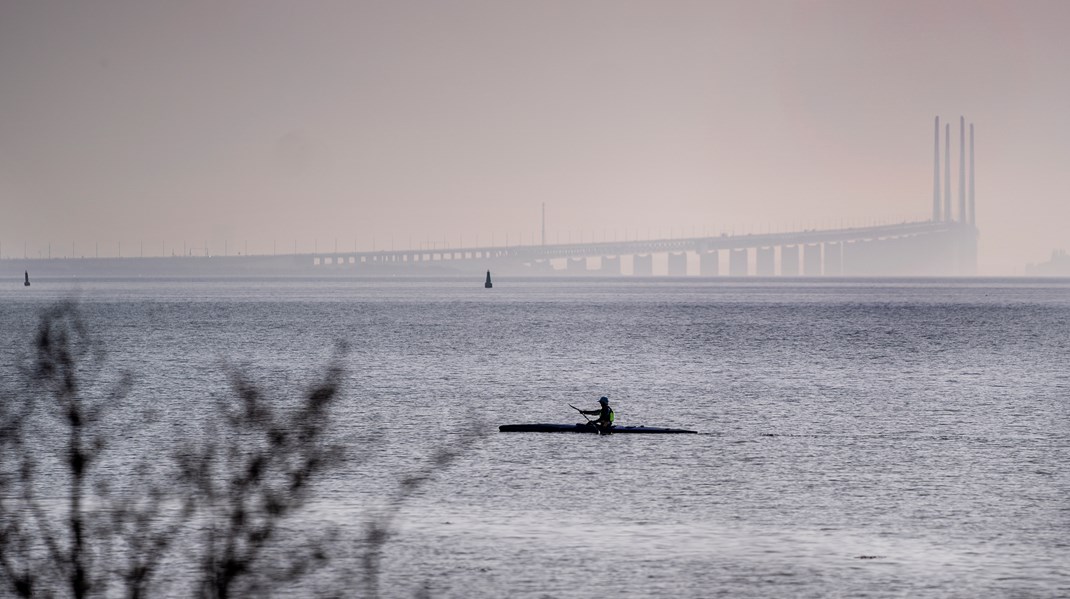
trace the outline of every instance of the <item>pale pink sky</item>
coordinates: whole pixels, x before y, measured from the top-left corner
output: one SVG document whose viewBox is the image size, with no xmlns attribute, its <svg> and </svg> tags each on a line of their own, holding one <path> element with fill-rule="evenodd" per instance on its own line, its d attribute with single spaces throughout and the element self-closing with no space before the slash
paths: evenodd
<svg viewBox="0 0 1070 599">
<path fill-rule="evenodd" d="M 977 207 L 982 273 L 1012 274 L 1070 244 L 1070 1 L 762 1 L 294 2 L 290 1 L 74 2 L 0 0 L 0 251 L 6 256 L 36 255 L 51 243 L 54 255 L 114 253 L 120 241 L 125 255 L 193 246 L 258 252 L 320 248 L 398 247 L 430 240 L 482 245 L 538 236 L 540 204 L 547 203 L 548 240 L 719 231 L 753 231 L 927 219 L 932 199 L 932 118 L 951 120 L 955 140 L 959 114 L 976 125 Z M 951 178 L 957 186 L 957 145 Z"/>
</svg>

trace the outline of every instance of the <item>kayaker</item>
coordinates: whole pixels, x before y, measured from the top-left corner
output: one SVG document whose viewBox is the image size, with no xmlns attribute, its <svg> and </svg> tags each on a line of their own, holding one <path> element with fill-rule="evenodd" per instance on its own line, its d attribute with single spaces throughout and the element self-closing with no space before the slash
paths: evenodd
<svg viewBox="0 0 1070 599">
<path fill-rule="evenodd" d="M 613 426 L 614 418 L 614 413 L 612 409 L 609 405 L 608 397 L 603 396 L 599 400 L 600 408 L 593 410 L 580 410 L 581 413 L 587 415 L 599 415 L 597 420 L 588 422 L 588 426 L 596 426 L 603 432 L 607 432 Z"/>
</svg>

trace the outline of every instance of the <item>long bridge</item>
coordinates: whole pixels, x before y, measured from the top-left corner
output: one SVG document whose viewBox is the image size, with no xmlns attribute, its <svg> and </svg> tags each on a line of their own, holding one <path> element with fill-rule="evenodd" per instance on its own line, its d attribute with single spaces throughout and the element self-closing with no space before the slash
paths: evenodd
<svg viewBox="0 0 1070 599">
<path fill-rule="evenodd" d="M 886 275 L 967 275 L 976 273 L 977 231 L 972 225 L 953 221 L 924 221 L 878 226 L 776 233 L 539 245 L 527 245 L 309 254 L 300 257 L 316 271 L 391 272 L 405 269 L 413 273 L 439 271 L 473 272 L 488 269 L 517 274 L 568 274 L 702 276 L 853 276 Z"/>
<path fill-rule="evenodd" d="M 321 275 L 468 274 L 489 270 L 511 274 L 569 274 L 703 276 L 937 276 L 977 274 L 978 243 L 974 196 L 973 124 L 970 128 L 968 191 L 966 171 L 965 120 L 960 117 L 960 149 L 957 211 L 952 209 L 950 159 L 950 123 L 944 126 L 944 160 L 941 164 L 940 124 L 937 116 L 934 127 L 934 166 L 932 212 L 930 219 L 886 225 L 773 233 L 575 243 L 338 252 L 278 255 L 10 260 L 1 261 L 4 270 L 53 274 L 157 274 L 162 276 L 193 274 L 247 275 L 276 274 Z"/>
<path fill-rule="evenodd" d="M 977 272 L 978 238 L 975 215 L 974 128 L 969 125 L 969 173 L 967 186 L 965 119 L 960 116 L 960 145 L 957 212 L 952 209 L 950 123 L 945 124 L 943 174 L 941 178 L 940 123 L 937 116 L 934 123 L 934 157 L 932 214 L 929 220 L 889 225 L 765 234 L 727 235 L 667 239 L 493 247 L 471 247 L 371 252 L 335 253 L 311 256 L 312 265 L 323 272 L 329 269 L 359 269 L 371 271 L 406 267 L 411 271 L 445 268 L 462 272 L 487 268 L 526 273 L 563 273 L 648 276 L 656 273 L 672 276 L 885 276 L 972 275 Z"/>
<path fill-rule="evenodd" d="M 20 277 L 24 269 L 33 275 L 58 276 L 101 275 L 118 276 L 151 274 L 161 276 L 208 275 L 278 275 L 357 276 L 408 275 L 477 275 L 486 270 L 508 275 L 710 276 L 940 276 L 976 274 L 978 232 L 970 223 L 939 220 L 876 226 L 790 232 L 580 243 L 314 253 L 272 255 L 25 259 L 0 261 L 0 269 Z"/>
</svg>

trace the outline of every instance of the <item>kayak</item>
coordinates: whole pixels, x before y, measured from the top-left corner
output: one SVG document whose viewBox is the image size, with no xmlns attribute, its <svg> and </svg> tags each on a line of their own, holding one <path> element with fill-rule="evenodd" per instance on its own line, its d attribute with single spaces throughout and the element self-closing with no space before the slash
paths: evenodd
<svg viewBox="0 0 1070 599">
<path fill-rule="evenodd" d="M 512 424 L 499 426 L 499 432 L 554 432 L 577 433 L 599 433 L 598 428 L 581 424 Z M 673 428 L 638 426 L 614 426 L 609 430 L 613 434 L 632 433 L 630 434 L 697 434 L 697 431 Z"/>
</svg>

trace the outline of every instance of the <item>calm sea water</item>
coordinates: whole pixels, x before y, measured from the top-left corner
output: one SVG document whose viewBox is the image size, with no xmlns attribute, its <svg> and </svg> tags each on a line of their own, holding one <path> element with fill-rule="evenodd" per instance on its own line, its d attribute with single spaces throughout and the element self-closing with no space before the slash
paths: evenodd
<svg viewBox="0 0 1070 599">
<path fill-rule="evenodd" d="M 300 391 L 329 360 L 336 340 L 348 340 L 346 395 L 335 425 L 352 452 L 371 458 L 333 473 L 306 519 L 352 527 L 393 488 L 399 474 L 413 471 L 467 423 L 577 422 L 569 403 L 593 409 L 598 396 L 609 395 L 619 423 L 687 427 L 702 433 L 684 436 L 489 434 L 406 503 L 385 553 L 383 588 L 388 596 L 408 596 L 425 585 L 435 597 L 831 597 L 1070 597 L 1070 282 L 991 280 L 844 281 L 501 280 L 485 291 L 480 280 L 188 280 L 36 281 L 32 288 L 0 288 L 0 324 L 5 378 L 23 355 L 41 308 L 74 297 L 108 352 L 108 368 L 136 376 L 128 414 L 153 409 L 161 419 L 152 427 L 124 425 L 115 463 L 151 450 L 161 438 L 190 435 L 215 398 L 228 392 L 224 364 L 244 365 L 257 380 L 282 394 Z"/>
</svg>

